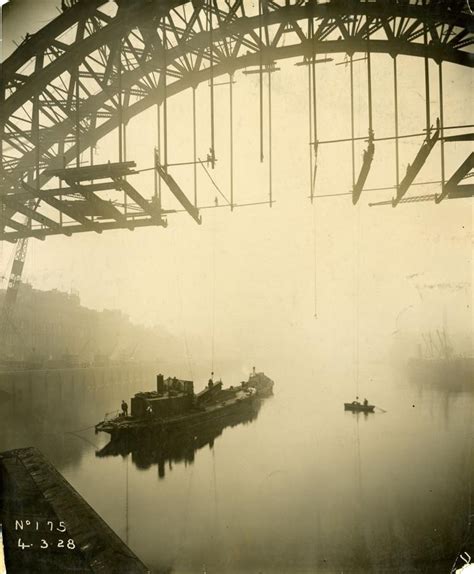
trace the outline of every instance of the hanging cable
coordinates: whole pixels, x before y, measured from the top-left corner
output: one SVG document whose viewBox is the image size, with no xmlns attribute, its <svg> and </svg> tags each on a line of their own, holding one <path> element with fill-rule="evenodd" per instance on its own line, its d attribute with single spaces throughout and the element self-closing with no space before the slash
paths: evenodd
<svg viewBox="0 0 474 574">
<path fill-rule="evenodd" d="M 312 76 L 312 89 L 313 111 L 313 132 L 314 142 L 313 146 L 314 160 L 313 185 L 312 183 L 313 194 L 315 193 L 316 181 L 316 176 L 318 164 L 318 129 L 317 112 L 316 69 L 315 55 L 314 34 L 314 25 L 312 20 L 311 33 L 312 33 L 313 51 L 311 62 Z"/>
<path fill-rule="evenodd" d="M 260 46 L 259 59 L 259 102 L 260 124 L 260 162 L 264 162 L 264 143 L 263 139 L 264 135 L 263 122 L 263 52 L 262 29 L 262 0 L 259 0 L 259 42 Z"/>
<path fill-rule="evenodd" d="M 397 58 L 395 55 L 393 60 L 394 90 L 394 96 L 395 134 L 395 155 L 396 177 L 396 188 L 398 193 L 399 183 L 399 137 L 398 139 L 399 131 L 398 101 L 398 77 L 397 62 Z"/>
<path fill-rule="evenodd" d="M 122 128 L 123 132 L 123 161 L 126 162 L 127 160 L 127 125 L 125 121 Z M 124 205 L 123 207 L 124 211 L 124 215 L 127 216 L 128 208 L 128 196 L 125 192 L 124 195 Z M 127 176 L 125 174 L 122 179 L 127 180 Z"/>
<path fill-rule="evenodd" d="M 369 15 L 367 18 L 367 68 L 368 90 L 368 106 L 369 128 L 369 136 L 373 135 L 373 121 L 372 98 L 372 88 L 371 65 L 370 38 Z"/>
<path fill-rule="evenodd" d="M 129 457 L 128 454 L 125 458 L 125 517 L 125 541 L 128 546 L 129 542 Z"/>
<path fill-rule="evenodd" d="M 350 56 L 350 85 L 351 107 L 351 141 L 352 163 L 352 187 L 354 190 L 355 184 L 355 130 L 354 107 L 354 87 L 353 64 L 353 53 Z"/>
<path fill-rule="evenodd" d="M 156 161 L 161 164 L 161 105 L 159 101 L 157 104 L 157 148 L 155 160 L 155 175 L 158 181 L 158 204 L 160 211 L 162 207 L 162 178 L 158 176 L 156 165 Z"/>
<path fill-rule="evenodd" d="M 123 125 L 123 112 L 122 89 L 122 41 L 120 38 L 117 49 L 118 53 L 117 57 L 118 59 L 117 65 L 118 85 L 118 150 L 119 162 L 122 163 L 123 161 L 123 133 L 122 129 Z"/>
<path fill-rule="evenodd" d="M 162 32 L 163 54 L 163 68 L 162 72 L 163 76 L 163 158 L 165 171 L 168 170 L 168 140 L 167 136 L 168 132 L 167 98 L 167 38 L 165 20 L 165 16 L 163 16 L 162 23 Z"/>
<path fill-rule="evenodd" d="M 79 75 L 79 65 L 76 70 L 75 95 L 75 123 L 76 157 L 76 167 L 80 167 L 80 104 Z"/>
<path fill-rule="evenodd" d="M 158 197 L 158 169 L 157 171 L 158 165 L 158 149 L 155 145 L 154 150 L 154 162 L 155 164 L 153 172 L 154 178 L 154 191 L 153 196 L 156 201 Z"/>
<path fill-rule="evenodd" d="M 425 23 L 423 27 L 423 42 L 425 51 L 424 64 L 425 86 L 425 100 L 426 112 L 425 110 L 426 118 L 426 131 L 427 137 L 430 132 L 430 89 L 429 66 L 429 61 L 427 53 L 428 46 L 427 31 L 427 24 Z M 423 0 L 423 4 L 426 10 L 426 0 Z"/>
<path fill-rule="evenodd" d="M 117 48 L 118 54 L 117 72 L 118 76 L 118 133 L 119 161 L 121 164 L 124 160 L 124 143 L 123 120 L 123 96 L 122 89 L 123 91 L 122 82 L 122 37 L 120 37 Z M 127 193 L 123 190 L 123 199 L 124 211 L 126 214 L 128 200 Z"/>
<path fill-rule="evenodd" d="M 273 178 L 272 153 L 272 88 L 271 77 L 272 71 L 270 67 L 268 67 L 268 139 L 269 171 L 269 206 L 272 207 L 273 189 Z"/>
<path fill-rule="evenodd" d="M 354 235 L 354 242 L 355 253 L 353 259 L 353 276 L 355 307 L 354 305 L 353 352 L 353 374 L 355 381 L 356 399 L 359 400 L 359 298 L 360 290 L 359 286 L 360 270 L 360 205 L 355 206 L 356 212 Z M 353 59 L 351 54 L 350 64 L 351 74 L 351 128 L 352 136 L 354 136 L 355 129 L 354 96 Z M 353 144 L 353 190 L 355 185 L 355 166 L 354 143 Z M 361 90 L 359 89 L 357 94 L 358 96 L 358 116 L 360 117 L 361 105 L 360 96 Z M 358 86 L 360 86 L 360 69 L 358 75 Z M 371 121 L 369 116 L 369 126 Z"/>
<path fill-rule="evenodd" d="M 230 160 L 230 208 L 232 212 L 234 208 L 234 164 L 233 141 L 233 75 L 231 72 L 229 75 L 229 138 Z"/>
<path fill-rule="evenodd" d="M 179 314 L 181 321 L 181 327 L 183 338 L 186 356 L 188 367 L 188 372 L 191 380 L 194 380 L 194 369 L 192 357 L 190 350 L 189 345 L 186 328 L 185 318 L 184 311 L 184 299 L 180 280 L 180 276 L 178 270 L 178 266 L 176 265 L 175 269 L 176 291 L 178 295 L 179 307 Z"/>
<path fill-rule="evenodd" d="M 192 112 L 193 134 L 193 178 L 194 200 L 194 204 L 196 208 L 197 206 L 197 150 L 197 138 L 196 115 L 196 89 L 194 86 L 192 89 Z"/>
<path fill-rule="evenodd" d="M 309 143 L 309 149 L 310 187 L 310 195 L 311 201 L 312 203 L 314 198 L 313 177 L 313 152 L 312 147 L 313 137 L 312 128 L 313 130 L 312 117 L 312 112 L 311 79 L 311 68 L 308 62 L 308 121 Z"/>
<path fill-rule="evenodd" d="M 213 224 L 213 230 L 212 253 L 212 303 L 211 301 L 212 309 L 211 341 L 211 372 L 213 376 L 215 367 L 215 333 L 216 301 L 216 241 L 217 229 L 216 214 L 214 211 Z"/>
<path fill-rule="evenodd" d="M 440 128 L 440 133 L 439 138 L 440 142 L 441 164 L 441 192 L 444 193 L 445 179 L 445 164 L 444 141 L 444 113 L 443 90 L 443 84 L 442 61 L 439 64 L 439 92 Z"/>
<path fill-rule="evenodd" d="M 317 262 L 317 224 L 316 215 L 317 217 L 316 208 L 316 203 L 314 203 L 312 207 L 313 213 L 313 254 L 314 276 L 314 318 L 317 318 L 318 308 L 317 277 L 318 279 L 317 269 L 318 271 Z"/>
<path fill-rule="evenodd" d="M 360 246 L 361 236 L 360 213 L 360 205 L 356 207 L 356 227 L 357 231 L 356 246 L 356 289 L 355 330 L 356 348 L 355 352 L 356 368 L 355 376 L 356 380 L 356 396 L 359 396 L 359 380 L 360 358 L 360 260 Z"/>
<path fill-rule="evenodd" d="M 212 0 L 208 0 L 208 17 L 209 35 L 210 41 L 209 45 L 210 61 L 210 98 L 211 132 L 211 145 L 210 152 L 211 168 L 214 169 L 215 165 L 215 121 L 214 98 L 214 61 L 213 38 L 212 9 Z"/>
</svg>

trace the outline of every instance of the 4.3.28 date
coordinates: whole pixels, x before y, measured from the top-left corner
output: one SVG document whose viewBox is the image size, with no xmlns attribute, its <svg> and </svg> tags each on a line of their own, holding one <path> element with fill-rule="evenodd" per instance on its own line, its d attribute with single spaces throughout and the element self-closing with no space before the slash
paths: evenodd
<svg viewBox="0 0 474 574">
<path fill-rule="evenodd" d="M 17 544 L 19 548 L 23 550 L 33 548 L 39 548 L 43 550 L 50 549 L 62 549 L 73 550 L 76 548 L 75 543 L 73 539 L 60 539 L 53 541 L 48 541 L 42 538 L 37 544 L 31 543 L 26 543 L 22 541 L 21 537 L 20 537 Z"/>
</svg>

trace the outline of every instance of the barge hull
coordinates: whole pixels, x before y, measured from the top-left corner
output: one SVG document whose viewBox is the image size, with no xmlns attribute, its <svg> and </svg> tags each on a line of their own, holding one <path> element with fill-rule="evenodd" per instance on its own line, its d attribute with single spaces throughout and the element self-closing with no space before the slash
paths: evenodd
<svg viewBox="0 0 474 574">
<path fill-rule="evenodd" d="M 191 432 L 195 428 L 199 428 L 207 424 L 223 421 L 234 413 L 250 411 L 257 408 L 258 399 L 252 398 L 237 402 L 233 402 L 227 405 L 211 408 L 206 411 L 198 412 L 169 420 L 147 419 L 137 419 L 127 418 L 120 422 L 113 421 L 109 424 L 98 424 L 95 430 L 110 433 L 112 440 L 120 440 L 125 437 L 138 438 L 147 435 L 152 435 L 156 438 L 163 439 L 168 436 L 185 432 Z"/>
</svg>

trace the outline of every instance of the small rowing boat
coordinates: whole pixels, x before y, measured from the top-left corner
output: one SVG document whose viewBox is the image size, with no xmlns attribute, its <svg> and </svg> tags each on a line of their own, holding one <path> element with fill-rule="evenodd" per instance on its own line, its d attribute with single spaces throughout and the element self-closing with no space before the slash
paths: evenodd
<svg viewBox="0 0 474 574">
<path fill-rule="evenodd" d="M 357 401 L 354 401 L 350 403 L 344 403 L 344 409 L 347 410 L 354 412 L 366 412 L 364 413 L 374 412 L 375 406 L 376 405 L 371 405 L 367 403 L 361 403 Z"/>
</svg>

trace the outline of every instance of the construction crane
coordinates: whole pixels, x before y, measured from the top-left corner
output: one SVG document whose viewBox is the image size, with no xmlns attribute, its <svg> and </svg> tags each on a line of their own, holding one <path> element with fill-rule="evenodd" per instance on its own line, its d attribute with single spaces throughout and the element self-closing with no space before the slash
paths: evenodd
<svg viewBox="0 0 474 574">
<path fill-rule="evenodd" d="M 14 332 L 12 320 L 19 290 L 27 251 L 28 241 L 27 237 L 18 240 L 16 244 L 14 258 L 5 295 L 3 304 L 0 315 L 0 341 L 1 349 L 6 349 L 9 336 Z"/>
</svg>

